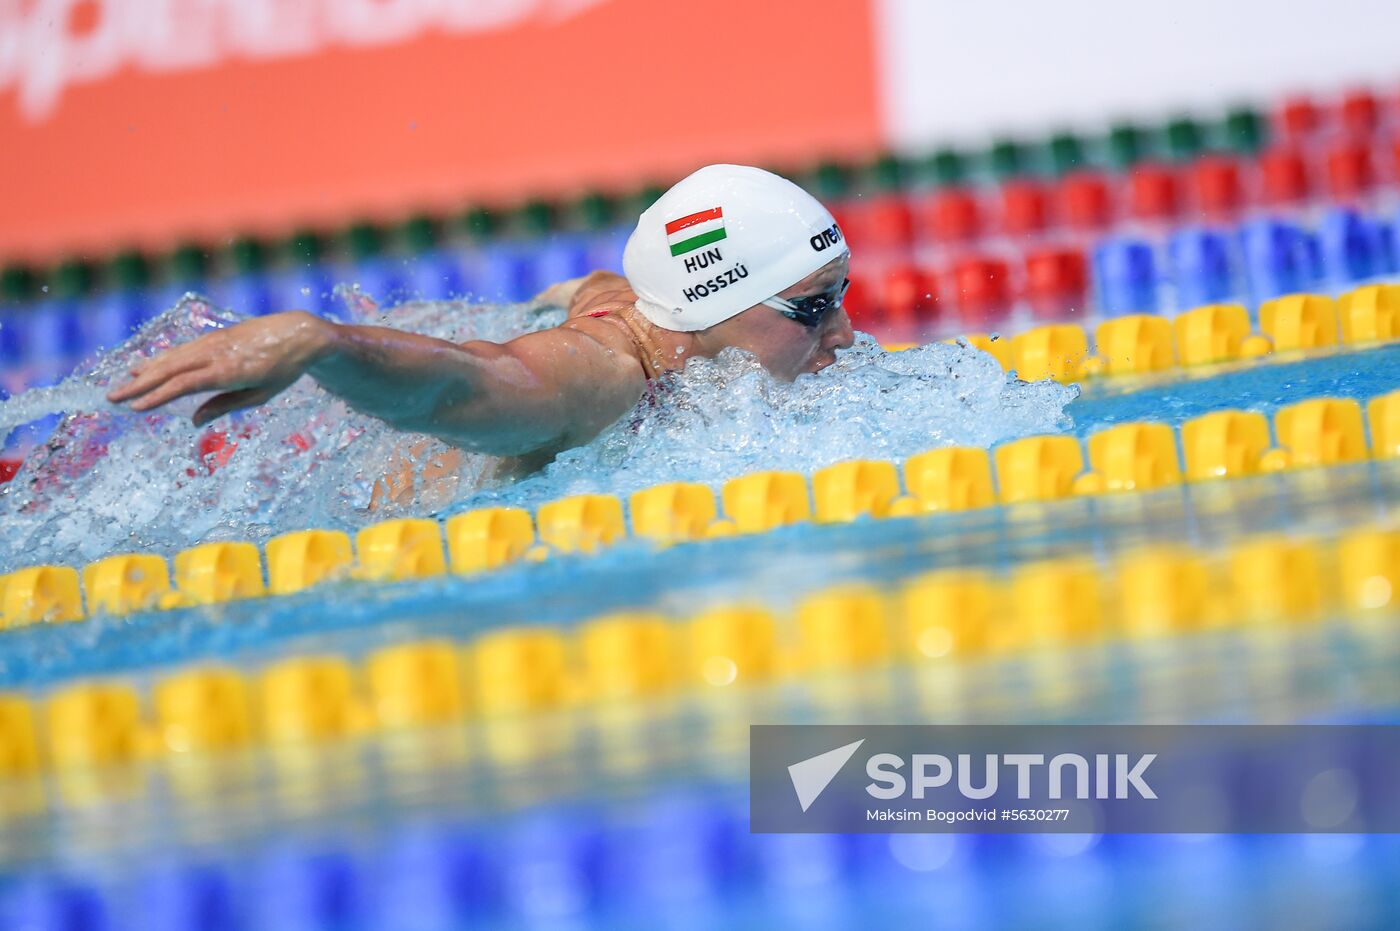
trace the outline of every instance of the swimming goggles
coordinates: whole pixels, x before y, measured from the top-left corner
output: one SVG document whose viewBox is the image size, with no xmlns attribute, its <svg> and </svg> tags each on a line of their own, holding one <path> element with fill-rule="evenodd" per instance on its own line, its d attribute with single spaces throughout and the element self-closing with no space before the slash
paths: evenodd
<svg viewBox="0 0 1400 931">
<path fill-rule="evenodd" d="M 814 328 L 818 326 L 827 312 L 840 307 L 850 283 L 848 278 L 827 291 L 814 295 L 790 298 L 772 297 L 760 303 L 777 310 L 785 316 L 809 328 Z"/>
</svg>

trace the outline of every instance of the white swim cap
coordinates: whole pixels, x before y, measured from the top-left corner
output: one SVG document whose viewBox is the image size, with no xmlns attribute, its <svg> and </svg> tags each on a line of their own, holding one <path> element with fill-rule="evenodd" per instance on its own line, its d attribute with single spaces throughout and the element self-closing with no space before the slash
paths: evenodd
<svg viewBox="0 0 1400 931">
<path fill-rule="evenodd" d="M 637 308 L 652 324 L 674 331 L 696 331 L 715 325 L 781 292 L 850 250 L 829 211 L 797 185 L 773 173 L 751 167 L 721 164 L 704 167 L 676 184 L 642 214 L 624 249 L 624 273 L 637 296 Z"/>
</svg>

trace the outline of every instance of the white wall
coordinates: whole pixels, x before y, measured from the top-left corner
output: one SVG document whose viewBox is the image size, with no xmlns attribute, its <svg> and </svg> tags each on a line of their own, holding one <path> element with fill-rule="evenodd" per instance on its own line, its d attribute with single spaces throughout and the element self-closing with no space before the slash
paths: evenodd
<svg viewBox="0 0 1400 931">
<path fill-rule="evenodd" d="M 1157 120 L 1181 109 L 1215 116 L 1227 101 L 1268 103 L 1289 92 L 1339 90 L 1359 82 L 1400 94 L 1400 2 L 1389 0 L 1067 0 L 876 0 L 886 128 L 897 147 L 918 149 L 942 142 L 979 142 L 996 132 L 1031 133 L 1057 128 L 1102 129 L 1109 114 Z"/>
</svg>

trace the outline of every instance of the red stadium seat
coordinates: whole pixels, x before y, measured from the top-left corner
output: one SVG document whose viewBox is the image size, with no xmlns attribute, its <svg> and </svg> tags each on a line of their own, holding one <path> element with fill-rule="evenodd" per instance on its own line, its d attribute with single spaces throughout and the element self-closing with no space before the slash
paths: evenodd
<svg viewBox="0 0 1400 931">
<path fill-rule="evenodd" d="M 1049 225 L 1049 201 L 1046 190 L 1036 181 L 1025 179 L 1005 181 L 1001 187 L 1002 208 L 1001 227 L 1003 233 L 1010 236 L 1023 236 L 1043 232 Z"/>
<path fill-rule="evenodd" d="M 1301 152 L 1292 147 L 1280 147 L 1265 151 L 1258 158 L 1261 181 L 1261 199 L 1267 204 L 1281 204 L 1298 202 L 1308 198 L 1310 188 L 1307 165 Z"/>
<path fill-rule="evenodd" d="M 1284 101 L 1277 114 L 1276 121 L 1280 135 L 1293 139 L 1300 139 L 1314 133 L 1321 123 L 1321 113 L 1315 102 L 1305 97 L 1294 97 Z"/>
<path fill-rule="evenodd" d="M 1025 292 L 1033 312 L 1040 317 L 1057 318 L 1074 311 L 1084 311 L 1087 302 L 1088 284 L 1087 262 L 1081 251 L 1069 248 L 1051 248 L 1029 252 L 1025 258 L 1026 277 Z"/>
<path fill-rule="evenodd" d="M 932 323 L 937 319 L 939 310 L 939 297 L 937 281 L 932 273 L 910 265 L 902 265 L 889 269 L 884 276 L 880 302 L 885 318 L 891 327 L 908 329 L 918 325 Z"/>
<path fill-rule="evenodd" d="M 1178 180 L 1175 172 L 1166 166 L 1146 164 L 1137 167 L 1130 173 L 1130 211 L 1136 218 L 1151 220 L 1168 220 L 1177 217 L 1181 206 Z"/>
<path fill-rule="evenodd" d="M 1083 231 L 1101 231 L 1112 222 L 1113 209 L 1107 180 L 1100 174 L 1089 172 L 1079 172 L 1068 176 L 1059 184 L 1060 212 L 1067 224 L 1072 228 Z"/>
<path fill-rule="evenodd" d="M 1237 212 L 1244 203 L 1245 197 L 1238 163 L 1233 159 L 1223 156 L 1207 156 L 1197 161 L 1191 170 L 1191 178 L 1197 205 L 1205 214 L 1219 216 L 1229 216 Z"/>
<path fill-rule="evenodd" d="M 866 244 L 873 249 L 907 249 L 914 241 L 914 222 L 913 211 L 905 198 L 897 193 L 872 198 L 864 202 L 863 207 L 866 214 L 864 227 L 868 238 Z"/>
<path fill-rule="evenodd" d="M 1340 121 L 1345 131 L 1362 138 L 1370 136 L 1376 129 L 1380 121 L 1380 107 L 1375 95 L 1367 89 L 1357 89 L 1348 93 L 1343 99 L 1339 109 Z"/>
<path fill-rule="evenodd" d="M 1327 152 L 1326 168 L 1329 193 L 1334 197 L 1349 198 L 1359 196 L 1369 192 L 1375 182 L 1375 171 L 1369 144 L 1362 141 L 1350 141 L 1335 146 Z"/>
<path fill-rule="evenodd" d="M 905 199 L 898 195 L 890 194 L 861 199 L 844 200 L 833 205 L 832 214 L 853 249 L 882 251 L 908 249 L 914 238 L 913 214 Z"/>
<path fill-rule="evenodd" d="M 960 189 L 948 189 L 934 194 L 927 203 L 925 209 L 925 225 L 930 238 L 939 243 L 968 243 L 980 237 L 982 233 L 981 211 L 976 197 L 971 192 Z"/>
<path fill-rule="evenodd" d="M 952 290 L 961 321 L 964 325 L 982 327 L 1002 321 L 1010 310 L 1013 298 L 1010 285 L 1008 263 L 1001 259 L 985 256 L 969 256 L 956 261 L 952 267 Z"/>
</svg>

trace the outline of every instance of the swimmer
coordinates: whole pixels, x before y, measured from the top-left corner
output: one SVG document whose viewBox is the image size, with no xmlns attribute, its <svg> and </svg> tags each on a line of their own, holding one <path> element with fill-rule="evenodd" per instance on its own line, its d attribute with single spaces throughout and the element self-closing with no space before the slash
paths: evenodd
<svg viewBox="0 0 1400 931">
<path fill-rule="evenodd" d="M 832 364 L 836 350 L 852 346 L 854 332 L 841 303 L 848 282 L 849 248 L 829 211 L 799 187 L 776 175 L 751 167 L 712 164 L 680 181 L 642 214 L 624 249 L 624 276 L 601 272 L 550 287 L 540 299 L 568 308 L 568 319 L 558 326 L 498 344 L 479 340 L 458 343 L 381 327 L 338 324 L 298 310 L 268 315 L 199 337 L 132 368 L 132 379 L 110 390 L 108 398 L 144 412 L 190 395 L 216 391 L 192 415 L 197 426 L 236 410 L 264 404 L 305 374 L 354 408 L 402 430 L 436 437 L 460 449 L 511 458 L 525 471 L 542 466 L 564 449 L 585 444 L 634 407 L 652 380 L 696 357 L 710 357 L 730 346 L 748 351 L 776 377 L 789 380 Z"/>
</svg>

